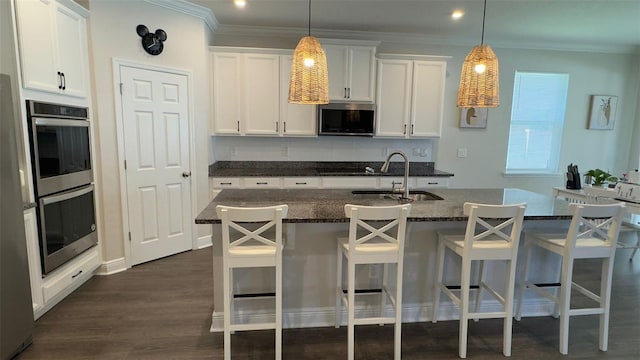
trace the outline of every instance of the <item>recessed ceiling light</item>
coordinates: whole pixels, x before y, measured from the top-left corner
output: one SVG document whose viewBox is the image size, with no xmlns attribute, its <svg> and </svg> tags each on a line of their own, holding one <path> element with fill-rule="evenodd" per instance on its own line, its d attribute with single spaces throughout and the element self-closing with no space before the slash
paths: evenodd
<svg viewBox="0 0 640 360">
<path fill-rule="evenodd" d="M 464 12 L 461 10 L 455 10 L 451 15 L 452 19 L 457 20 L 463 17 L 464 16 Z"/>
<path fill-rule="evenodd" d="M 236 7 L 240 8 L 244 8 L 246 6 L 247 2 L 246 0 L 234 0 L 234 3 Z"/>
</svg>

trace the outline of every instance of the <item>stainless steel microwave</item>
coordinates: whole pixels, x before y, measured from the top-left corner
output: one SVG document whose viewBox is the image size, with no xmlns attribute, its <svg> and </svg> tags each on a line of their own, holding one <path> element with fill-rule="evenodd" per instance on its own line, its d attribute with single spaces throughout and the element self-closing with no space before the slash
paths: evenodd
<svg viewBox="0 0 640 360">
<path fill-rule="evenodd" d="M 318 105 L 318 135 L 340 135 L 363 136 L 373 136 L 375 133 L 375 104 L 347 103 L 331 103 L 324 105 Z"/>
</svg>

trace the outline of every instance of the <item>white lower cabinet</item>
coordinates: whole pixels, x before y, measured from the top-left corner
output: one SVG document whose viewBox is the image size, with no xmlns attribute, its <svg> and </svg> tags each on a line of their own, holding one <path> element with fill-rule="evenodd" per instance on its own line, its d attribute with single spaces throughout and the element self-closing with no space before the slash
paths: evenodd
<svg viewBox="0 0 640 360">
<path fill-rule="evenodd" d="M 381 177 L 379 182 L 379 186 L 382 190 L 387 189 L 391 190 L 393 186 L 393 183 L 396 183 L 396 186 L 400 187 L 404 187 L 404 178 L 402 177 Z M 415 187 L 416 179 L 412 177 L 411 176 L 408 180 L 410 190 L 414 188 Z"/>
<path fill-rule="evenodd" d="M 322 180 L 318 177 L 285 177 L 283 180 L 283 186 L 285 189 L 304 188 L 319 188 Z"/>
<path fill-rule="evenodd" d="M 255 177 L 256 178 L 244 178 L 244 188 L 282 188 L 282 179 L 278 177 L 265 177 L 261 178 Z"/>
<path fill-rule="evenodd" d="M 212 181 L 211 187 L 214 189 L 235 188 L 241 188 L 241 183 L 242 179 L 240 178 L 212 178 L 211 177 Z"/>
<path fill-rule="evenodd" d="M 37 319 L 86 281 L 92 277 L 95 271 L 101 264 L 99 245 L 92 247 L 75 258 L 48 274 L 43 279 L 40 261 L 40 250 L 35 207 L 24 211 L 24 219 L 28 261 L 30 277 L 34 318 Z"/>
<path fill-rule="evenodd" d="M 271 189 L 275 189 L 279 188 L 288 189 L 304 188 L 309 189 L 387 189 L 391 190 L 393 181 L 402 185 L 396 185 L 404 188 L 403 177 L 373 176 L 338 176 L 336 177 L 256 177 L 232 178 L 220 178 L 214 177 L 210 178 L 210 191 L 212 199 L 221 190 L 226 188 L 231 189 L 256 189 L 260 188 Z M 435 188 L 445 188 L 449 186 L 449 177 L 409 177 L 408 181 L 410 189 Z"/>
<path fill-rule="evenodd" d="M 368 177 L 350 176 L 345 177 L 322 177 L 322 188 L 333 188 L 337 189 L 344 188 L 353 188 L 351 189 L 363 188 L 374 189 L 378 187 L 378 181 L 377 177 Z"/>
<path fill-rule="evenodd" d="M 91 276 L 100 264 L 99 253 L 97 246 L 96 246 L 79 255 L 79 256 L 48 275 L 42 281 L 42 290 L 45 303 L 49 302 L 60 296 L 66 296 L 65 290 L 70 292 L 79 286 Z"/>
<path fill-rule="evenodd" d="M 450 177 L 417 177 L 415 187 L 418 188 L 449 188 L 449 183 Z"/>
<path fill-rule="evenodd" d="M 33 310 L 34 312 L 40 310 L 44 305 L 43 293 L 41 286 L 42 277 L 39 252 L 37 225 L 35 210 L 35 207 L 24 211 L 24 220 L 29 270 L 30 276 Z"/>
</svg>

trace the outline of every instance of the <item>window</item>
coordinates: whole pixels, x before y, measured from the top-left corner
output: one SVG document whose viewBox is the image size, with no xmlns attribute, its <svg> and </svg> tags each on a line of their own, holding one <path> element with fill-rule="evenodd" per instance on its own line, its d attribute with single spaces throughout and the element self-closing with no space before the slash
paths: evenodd
<svg viewBox="0 0 640 360">
<path fill-rule="evenodd" d="M 565 113 L 569 74 L 548 73 L 516 72 L 515 76 L 508 149 L 506 169 L 506 174 L 547 174 L 557 173 Z"/>
</svg>

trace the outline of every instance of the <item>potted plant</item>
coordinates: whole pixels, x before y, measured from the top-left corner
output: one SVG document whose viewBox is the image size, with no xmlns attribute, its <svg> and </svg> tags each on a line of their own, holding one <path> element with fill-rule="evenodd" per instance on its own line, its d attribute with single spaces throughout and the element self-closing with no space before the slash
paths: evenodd
<svg viewBox="0 0 640 360">
<path fill-rule="evenodd" d="M 591 183 L 593 180 L 592 186 L 600 186 L 604 185 L 606 181 L 612 182 L 616 182 L 619 180 L 615 177 L 608 173 L 600 169 L 596 168 L 597 169 L 592 169 L 586 172 L 586 177 L 585 183 Z"/>
</svg>

